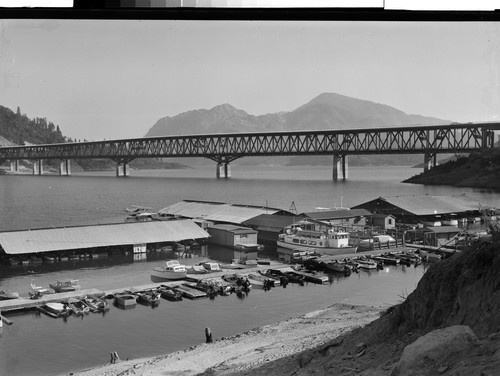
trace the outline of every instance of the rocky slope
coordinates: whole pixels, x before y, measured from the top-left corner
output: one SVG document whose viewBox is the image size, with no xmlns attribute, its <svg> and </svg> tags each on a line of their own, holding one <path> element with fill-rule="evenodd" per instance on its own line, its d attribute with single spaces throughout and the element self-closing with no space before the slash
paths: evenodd
<svg viewBox="0 0 500 376">
<path fill-rule="evenodd" d="M 428 171 L 412 177 L 404 182 L 411 183 L 433 185 L 449 185 L 467 187 L 496 188 L 500 188 L 500 148 L 496 149 L 488 150 L 473 153 L 466 157 L 461 157 L 455 160 L 444 163 L 433 168 Z"/>
</svg>

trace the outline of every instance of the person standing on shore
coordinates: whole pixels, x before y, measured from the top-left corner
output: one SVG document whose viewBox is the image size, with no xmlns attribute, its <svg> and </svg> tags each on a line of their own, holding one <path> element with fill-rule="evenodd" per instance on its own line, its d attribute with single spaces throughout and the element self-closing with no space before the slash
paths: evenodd
<svg viewBox="0 0 500 376">
<path fill-rule="evenodd" d="M 206 343 L 212 343 L 212 335 L 211 331 L 209 327 L 206 327 L 205 330 Z"/>
</svg>

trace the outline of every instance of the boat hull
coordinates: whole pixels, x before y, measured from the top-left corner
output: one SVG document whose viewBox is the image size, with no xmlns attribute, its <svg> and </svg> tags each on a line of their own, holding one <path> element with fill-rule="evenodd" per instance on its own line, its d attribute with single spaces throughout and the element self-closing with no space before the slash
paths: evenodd
<svg viewBox="0 0 500 376">
<path fill-rule="evenodd" d="M 287 249 L 302 251 L 308 251 L 315 252 L 321 255 L 337 255 L 352 254 L 357 252 L 358 246 L 352 246 L 337 248 L 327 247 L 323 247 L 303 245 L 297 246 L 297 244 L 292 244 L 288 243 L 278 240 L 277 243 L 278 246 Z"/>
<path fill-rule="evenodd" d="M 158 282 L 174 280 L 180 280 L 186 278 L 187 273 L 186 271 L 178 272 L 170 270 L 166 270 L 166 269 L 161 267 L 157 267 L 152 270 L 151 275 L 151 280 L 154 282 Z"/>
</svg>

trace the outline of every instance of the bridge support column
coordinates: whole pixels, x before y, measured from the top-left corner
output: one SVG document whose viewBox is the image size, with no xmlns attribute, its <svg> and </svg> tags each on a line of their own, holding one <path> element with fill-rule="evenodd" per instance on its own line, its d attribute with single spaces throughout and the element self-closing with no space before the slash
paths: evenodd
<svg viewBox="0 0 500 376">
<path fill-rule="evenodd" d="M 10 167 L 10 171 L 12 172 L 16 172 L 19 171 L 19 161 L 17 160 L 13 160 L 15 161 L 11 161 Z"/>
<path fill-rule="evenodd" d="M 339 155 L 335 154 L 333 158 L 333 174 L 332 176 L 334 181 L 343 180 L 347 180 L 348 176 L 348 156 L 346 155 Z"/>
<path fill-rule="evenodd" d="M 432 168 L 436 166 L 437 162 L 436 158 L 436 154 L 426 153 L 424 155 L 424 172 L 426 172 L 430 170 Z"/>
<path fill-rule="evenodd" d="M 124 177 L 129 176 L 129 172 L 128 163 L 117 163 L 116 170 L 116 176 L 119 177 L 123 176 Z"/>
<path fill-rule="evenodd" d="M 43 173 L 43 160 L 38 160 L 33 163 L 33 175 L 42 175 Z"/>
<path fill-rule="evenodd" d="M 216 169 L 216 177 L 219 178 L 227 178 L 231 177 L 231 168 L 229 164 L 230 163 L 218 163 Z"/>
<path fill-rule="evenodd" d="M 70 160 L 65 160 L 61 162 L 59 168 L 59 175 L 71 176 L 71 169 Z"/>
</svg>

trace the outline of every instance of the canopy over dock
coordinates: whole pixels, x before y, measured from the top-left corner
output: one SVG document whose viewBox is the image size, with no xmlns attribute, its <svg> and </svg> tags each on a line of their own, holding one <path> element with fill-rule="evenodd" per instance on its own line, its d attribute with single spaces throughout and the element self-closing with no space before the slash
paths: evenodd
<svg viewBox="0 0 500 376">
<path fill-rule="evenodd" d="M 126 245 L 171 242 L 178 242 L 190 239 L 204 239 L 210 236 L 206 231 L 202 229 L 192 220 L 170 220 L 168 221 L 160 221 L 112 224 L 43 229 L 0 232 L 0 246 L 7 255 L 27 254 L 31 253 L 61 251 Z"/>
</svg>

